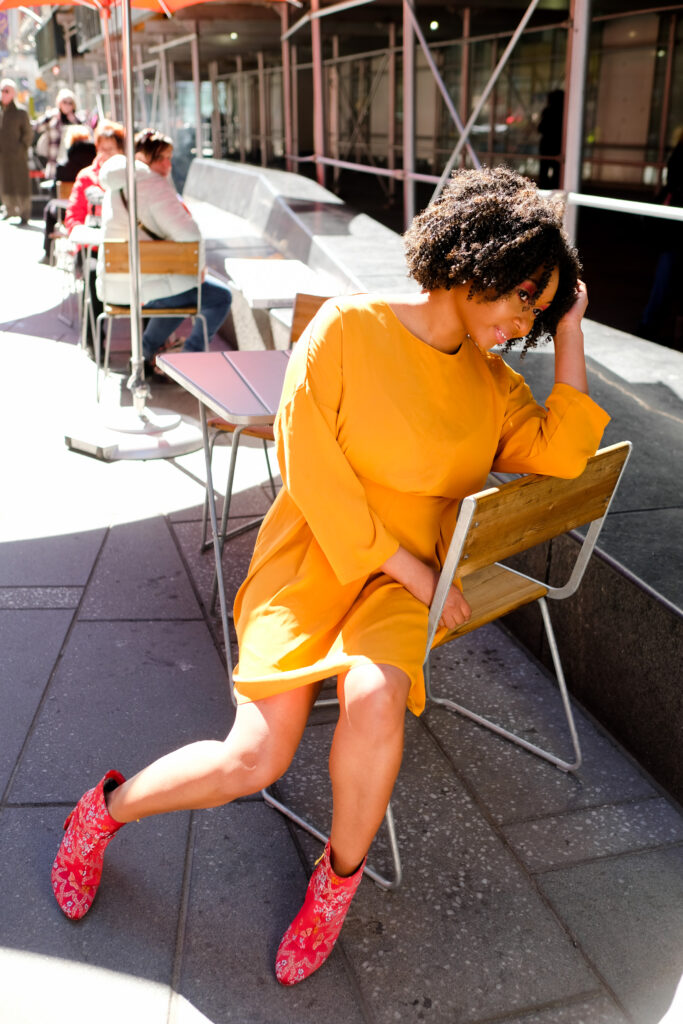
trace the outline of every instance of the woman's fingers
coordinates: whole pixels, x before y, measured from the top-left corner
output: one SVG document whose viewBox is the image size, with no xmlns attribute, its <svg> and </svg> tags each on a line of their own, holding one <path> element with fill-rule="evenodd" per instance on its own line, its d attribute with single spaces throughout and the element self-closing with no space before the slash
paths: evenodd
<svg viewBox="0 0 683 1024">
<path fill-rule="evenodd" d="M 456 586 L 451 586 L 441 615 L 440 624 L 449 629 L 454 629 L 470 619 L 471 615 L 471 609 L 460 590 Z"/>
</svg>

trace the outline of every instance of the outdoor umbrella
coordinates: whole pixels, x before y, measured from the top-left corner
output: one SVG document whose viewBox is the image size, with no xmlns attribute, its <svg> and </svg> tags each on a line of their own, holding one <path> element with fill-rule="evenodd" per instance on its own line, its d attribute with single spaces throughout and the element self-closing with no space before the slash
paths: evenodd
<svg viewBox="0 0 683 1024">
<path fill-rule="evenodd" d="M 137 224 L 137 200 L 134 167 L 134 118 L 132 70 L 133 65 L 132 54 L 131 7 L 155 11 L 170 16 L 176 11 L 202 2 L 202 0 L 45 0 L 44 4 L 26 4 L 24 0 L 0 0 L 0 10 L 30 6 L 85 6 L 99 11 L 102 18 L 105 44 L 109 37 L 107 28 L 110 10 L 117 6 L 121 6 L 122 18 L 122 66 L 124 108 L 123 119 L 125 130 L 125 150 L 127 161 L 127 184 L 129 199 L 129 235 L 131 242 L 129 246 L 131 295 L 130 307 L 133 314 L 131 318 L 131 374 L 128 384 L 136 414 L 142 418 L 149 393 L 149 389 L 144 379 L 140 306 L 140 278 Z M 208 2 L 225 2 L 225 0 L 208 0 Z"/>
</svg>

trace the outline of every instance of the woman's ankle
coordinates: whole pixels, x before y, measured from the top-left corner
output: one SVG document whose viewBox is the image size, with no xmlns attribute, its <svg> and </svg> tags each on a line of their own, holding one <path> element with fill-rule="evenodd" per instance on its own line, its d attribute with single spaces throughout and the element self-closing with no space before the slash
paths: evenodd
<svg viewBox="0 0 683 1024">
<path fill-rule="evenodd" d="M 338 857 L 330 847 L 330 864 L 333 871 L 336 876 L 342 878 L 349 878 L 356 874 L 362 866 L 364 862 L 364 858 L 357 862 L 353 859 L 349 860 L 348 858 Z"/>
<path fill-rule="evenodd" d="M 115 785 L 110 788 L 105 788 L 103 793 L 107 811 L 112 819 L 120 824 L 126 823 L 124 813 L 119 807 L 122 795 L 120 785 Z M 117 808 L 119 812 L 117 815 Z"/>
</svg>

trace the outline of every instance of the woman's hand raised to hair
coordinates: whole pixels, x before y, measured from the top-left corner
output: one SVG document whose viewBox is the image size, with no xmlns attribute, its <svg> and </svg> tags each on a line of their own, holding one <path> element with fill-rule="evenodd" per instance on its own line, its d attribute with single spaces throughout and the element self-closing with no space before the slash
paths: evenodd
<svg viewBox="0 0 683 1024">
<path fill-rule="evenodd" d="M 561 336 L 581 329 L 581 322 L 588 306 L 588 297 L 586 285 L 580 279 L 577 283 L 576 295 L 574 303 L 560 321 L 558 325 L 555 337 Z"/>
<path fill-rule="evenodd" d="M 589 394 L 584 352 L 582 322 L 588 303 L 587 289 L 583 281 L 578 281 L 575 301 L 559 323 L 553 339 L 555 350 L 555 382 L 567 384 L 584 393 Z"/>
</svg>

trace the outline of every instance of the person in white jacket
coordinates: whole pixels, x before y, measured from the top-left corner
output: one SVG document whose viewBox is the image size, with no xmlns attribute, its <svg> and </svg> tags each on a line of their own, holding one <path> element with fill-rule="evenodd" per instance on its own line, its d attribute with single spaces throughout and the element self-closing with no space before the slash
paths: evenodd
<svg viewBox="0 0 683 1024">
<path fill-rule="evenodd" d="M 170 176 L 173 144 L 169 137 L 157 131 L 145 130 L 136 137 L 135 177 L 136 181 L 139 240 L 167 239 L 182 242 L 201 240 L 199 227 L 176 191 Z M 102 229 L 105 240 L 126 240 L 129 234 L 128 200 L 126 194 L 126 157 L 118 154 L 107 161 L 100 170 L 100 184 L 105 191 L 102 203 Z M 169 274 L 157 275 L 144 274 L 141 279 L 140 301 L 143 306 L 155 308 L 169 308 L 194 305 L 198 299 L 196 277 Z M 219 281 L 204 279 L 201 286 L 201 311 L 206 316 L 209 339 L 220 328 L 230 308 L 232 296 L 228 288 Z M 97 273 L 97 293 L 102 301 L 122 305 L 130 304 L 129 274 L 105 274 L 102 246 L 99 248 Z M 142 344 L 146 375 L 152 373 L 154 356 L 175 329 L 182 323 L 182 319 L 150 318 L 143 334 Z M 201 321 L 195 320 L 192 331 L 183 345 L 183 351 L 201 351 L 205 348 Z"/>
</svg>

